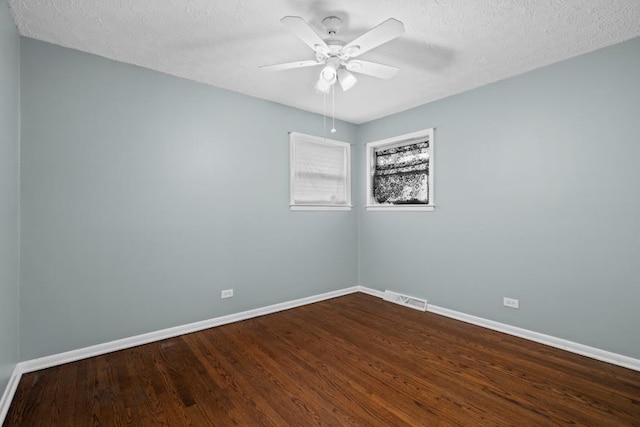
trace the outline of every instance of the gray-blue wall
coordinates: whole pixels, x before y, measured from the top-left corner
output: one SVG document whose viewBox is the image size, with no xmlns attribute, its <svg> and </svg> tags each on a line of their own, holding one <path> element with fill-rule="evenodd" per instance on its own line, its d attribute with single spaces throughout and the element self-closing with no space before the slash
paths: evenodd
<svg viewBox="0 0 640 427">
<path fill-rule="evenodd" d="M 32 40 L 22 39 L 22 213 L 21 360 L 28 359 L 357 284 L 383 289 L 392 289 L 428 299 L 434 304 L 639 358 L 635 326 L 639 322 L 640 191 L 635 164 L 640 154 L 640 79 L 640 40 L 637 39 L 360 126 L 341 123 L 339 139 L 360 142 L 353 154 L 356 205 L 363 206 L 363 143 L 430 127 L 436 127 L 436 211 L 431 213 L 371 212 L 290 212 L 288 208 L 288 130 L 321 135 L 321 116 Z M 521 310 L 502 308 L 502 296 L 520 298 Z M 220 301 L 219 291 L 234 287 L 235 298 Z"/>
<path fill-rule="evenodd" d="M 360 235 L 360 284 L 374 288 L 395 290 L 426 299 L 441 306 L 639 358 L 640 292 L 640 72 L 640 39 L 636 39 L 359 126 L 358 154 L 362 164 L 363 143 L 435 126 L 435 211 L 430 213 L 408 212 L 361 212 L 359 217 Z M 515 310 L 502 307 L 503 296 L 519 298 L 521 309 Z M 359 164 L 359 205 L 364 203 L 363 173 Z"/>
<path fill-rule="evenodd" d="M 4 0 L 0 0 L 0 397 L 3 392 L 19 356 L 19 198 L 19 187 L 20 91 L 20 50 L 19 37 L 7 4 Z"/>
<path fill-rule="evenodd" d="M 293 212 L 289 211 L 288 131 L 322 135 L 322 116 L 33 40 L 22 39 L 22 216 L 21 355 L 24 360 L 342 288 L 357 284 L 357 216 L 355 212 Z M 356 126 L 339 122 L 337 139 L 354 142 Z M 233 299 L 220 300 L 221 289 L 235 288 Z"/>
</svg>

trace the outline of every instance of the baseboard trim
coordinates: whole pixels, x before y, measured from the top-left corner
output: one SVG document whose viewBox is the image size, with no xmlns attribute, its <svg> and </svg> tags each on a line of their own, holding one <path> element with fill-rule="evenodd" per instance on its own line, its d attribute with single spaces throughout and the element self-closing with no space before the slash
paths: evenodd
<svg viewBox="0 0 640 427">
<path fill-rule="evenodd" d="M 360 292 L 376 297 L 383 299 L 384 299 L 384 291 L 382 291 L 370 288 L 363 286 L 357 286 L 357 290 Z"/>
<path fill-rule="evenodd" d="M 637 359 L 575 342 L 529 330 L 479 317 L 437 306 L 429 303 L 426 311 L 436 314 L 451 318 L 486 328 L 550 346 L 605 362 L 637 371 L 640 371 L 640 359 Z M 384 292 L 362 286 L 358 286 L 358 291 L 383 299 Z"/>
<path fill-rule="evenodd" d="M 0 426 L 3 425 L 6 416 L 8 412 L 22 375 L 22 371 L 18 363 L 14 368 L 7 385 L 0 400 Z"/>
<path fill-rule="evenodd" d="M 359 291 L 358 285 L 342 289 L 250 310 L 156 331 L 100 344 L 21 362 L 16 365 L 0 401 L 0 426 L 2 425 L 7 414 L 22 375 L 23 374 L 113 352 L 202 330 L 294 308 L 354 293 Z"/>
<path fill-rule="evenodd" d="M 640 360 L 586 345 L 564 339 L 517 327 L 467 314 L 434 305 L 429 305 L 427 311 L 504 333 L 547 345 L 598 360 L 638 371 L 640 371 Z"/>
<path fill-rule="evenodd" d="M 125 349 L 206 329 L 273 313 L 357 292 L 358 286 L 351 287 L 303 298 L 237 313 L 179 326 L 112 341 L 92 346 L 21 362 L 18 365 L 22 373 L 26 373 L 109 353 Z"/>
<path fill-rule="evenodd" d="M 139 335 L 53 355 L 21 362 L 16 365 L 0 401 L 0 426 L 4 422 L 22 374 L 113 352 L 214 327 L 262 316 L 353 293 L 360 292 L 383 299 L 384 292 L 363 286 L 355 286 L 237 313 Z M 578 343 L 490 320 L 441 307 L 429 303 L 426 311 L 540 343 L 602 361 L 634 370 L 640 372 L 640 360 Z"/>
</svg>

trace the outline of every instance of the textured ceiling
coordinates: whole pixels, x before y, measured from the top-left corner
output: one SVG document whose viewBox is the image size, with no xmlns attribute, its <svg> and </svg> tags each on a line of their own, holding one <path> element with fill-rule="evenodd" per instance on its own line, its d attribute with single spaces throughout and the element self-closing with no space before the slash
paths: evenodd
<svg viewBox="0 0 640 427">
<path fill-rule="evenodd" d="M 25 36 L 72 48 L 314 112 L 323 113 L 323 96 L 313 90 L 319 68 L 307 68 L 276 72 L 261 70 L 257 66 L 313 58 L 313 52 L 278 22 L 285 15 L 302 16 L 324 39 L 325 33 L 320 23 L 325 16 L 337 15 L 345 21 L 340 37 L 348 42 L 391 16 L 405 23 L 406 34 L 358 58 L 398 66 L 401 71 L 390 81 L 359 75 L 357 85 L 346 93 L 336 88 L 336 117 L 357 124 L 394 113 L 609 45 L 640 36 L 640 0 L 345 0 L 340 1 L 258 0 L 9 0 L 20 33 Z"/>
</svg>

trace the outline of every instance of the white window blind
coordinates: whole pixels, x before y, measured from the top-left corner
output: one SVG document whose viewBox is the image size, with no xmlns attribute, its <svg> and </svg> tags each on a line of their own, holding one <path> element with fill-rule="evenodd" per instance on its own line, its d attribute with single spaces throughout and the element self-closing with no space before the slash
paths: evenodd
<svg viewBox="0 0 640 427">
<path fill-rule="evenodd" d="M 314 207 L 350 207 L 350 145 L 342 142 L 296 133 L 291 133 L 290 140 L 291 172 L 291 198 L 290 203 L 292 208 L 297 206 Z"/>
</svg>

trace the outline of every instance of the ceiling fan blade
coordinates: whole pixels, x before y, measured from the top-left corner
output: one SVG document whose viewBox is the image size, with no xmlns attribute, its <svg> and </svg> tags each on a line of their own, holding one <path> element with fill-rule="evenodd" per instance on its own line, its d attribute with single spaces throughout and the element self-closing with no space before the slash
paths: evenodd
<svg viewBox="0 0 640 427">
<path fill-rule="evenodd" d="M 367 61 L 357 60 L 351 60 L 346 65 L 347 70 L 357 73 L 359 73 L 383 79 L 389 79 L 395 76 L 399 69 L 399 68 L 387 65 Z"/>
<path fill-rule="evenodd" d="M 304 61 L 299 61 L 269 65 L 260 66 L 259 68 L 265 70 L 274 71 L 278 71 L 299 68 L 315 66 L 323 63 L 313 60 L 302 60 Z"/>
<path fill-rule="evenodd" d="M 356 57 L 389 41 L 401 35 L 406 31 L 402 22 L 393 18 L 390 18 L 357 38 L 344 46 L 343 52 L 349 57 Z"/>
<path fill-rule="evenodd" d="M 301 17 L 293 16 L 286 16 L 281 19 L 281 23 L 285 25 L 294 34 L 315 51 L 326 54 L 329 50 L 328 46 L 321 38 Z"/>
</svg>

